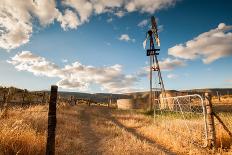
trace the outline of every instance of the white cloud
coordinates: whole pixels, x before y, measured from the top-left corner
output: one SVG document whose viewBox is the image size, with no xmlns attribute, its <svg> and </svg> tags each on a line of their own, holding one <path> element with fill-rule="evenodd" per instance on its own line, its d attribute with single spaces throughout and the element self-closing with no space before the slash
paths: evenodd
<svg viewBox="0 0 232 155">
<path fill-rule="evenodd" d="M 1 0 L 0 9 L 0 48 L 6 49 L 8 50 L 16 48 L 24 44 L 28 43 L 33 32 L 33 22 L 35 18 L 39 20 L 39 25 L 46 26 L 52 23 L 55 19 L 59 18 L 61 25 L 64 29 L 69 28 L 76 28 L 78 24 L 78 20 L 76 19 L 74 14 L 66 10 L 63 18 L 62 15 L 56 7 L 55 0 L 28 0 L 20 1 L 22 0 L 17 1 L 13 0 Z"/>
<path fill-rule="evenodd" d="M 169 7 L 175 5 L 176 1 L 177 0 L 133 0 L 127 1 L 125 0 L 126 4 L 125 2 L 125 9 L 129 12 L 138 11 L 142 12 L 153 13 L 161 9 Z"/>
<path fill-rule="evenodd" d="M 232 25 L 228 25 L 228 26 L 223 23 L 222 23 L 218 25 L 218 27 L 207 32 L 201 34 L 192 40 L 188 41 L 184 44 L 180 44 L 168 49 L 168 54 L 179 58 L 191 60 L 199 58 L 206 64 L 208 64 L 220 58 L 232 55 L 232 33 L 227 31 L 232 31 Z"/>
<path fill-rule="evenodd" d="M 2 0 L 1 0 L 0 9 L 0 47 L 6 49 L 10 49 L 18 47 L 23 44 L 27 43 L 32 33 L 32 25 L 30 21 L 31 20 L 31 16 L 27 10 L 28 10 L 28 8 L 32 7 L 32 5 L 24 2 L 24 1 L 3 0 Z"/>
<path fill-rule="evenodd" d="M 140 22 L 139 22 L 137 26 L 141 27 L 145 27 L 148 23 L 148 21 L 149 20 L 145 19 L 143 20 Z"/>
<path fill-rule="evenodd" d="M 125 15 L 125 12 L 120 10 L 114 13 L 114 14 L 119 17 L 121 18 L 122 17 Z"/>
<path fill-rule="evenodd" d="M 28 43 L 33 32 L 33 26 L 34 22 L 38 20 L 40 25 L 44 27 L 52 23 L 56 20 L 61 23 L 61 27 L 65 30 L 71 29 L 75 29 L 79 26 L 89 21 L 89 20 L 92 15 L 104 13 L 108 12 L 116 15 L 121 18 L 125 13 L 135 11 L 153 13 L 158 10 L 171 6 L 175 4 L 176 0 L 111 0 L 62 0 L 61 4 L 58 9 L 57 5 L 55 0 L 1 0 L 0 9 L 0 48 L 6 49 L 8 50 L 16 48 L 24 44 Z M 64 15 L 61 13 L 65 8 Z M 67 7 L 71 9 L 66 9 Z"/>
<path fill-rule="evenodd" d="M 182 67 L 186 65 L 184 61 L 183 60 L 175 59 L 167 58 L 161 61 L 159 61 L 159 65 L 161 70 L 168 71 L 172 70 L 178 67 Z"/>
<path fill-rule="evenodd" d="M 69 61 L 66 59 L 62 59 L 62 60 L 63 63 L 67 63 Z"/>
<path fill-rule="evenodd" d="M 124 0 L 91 0 L 91 2 L 93 5 L 94 10 L 96 14 L 98 14 L 108 12 L 113 12 L 114 9 L 119 8 L 123 6 Z"/>
<path fill-rule="evenodd" d="M 29 51 L 23 51 L 17 54 L 8 61 L 10 64 L 14 65 L 17 70 L 22 71 L 27 71 L 32 73 L 37 76 L 41 76 L 54 77 L 61 78 L 57 83 L 60 87 L 68 89 L 74 89 L 85 90 L 89 88 L 89 85 L 94 84 L 100 85 L 101 88 L 110 92 L 123 92 L 127 91 L 132 90 L 139 78 L 135 75 L 128 75 L 122 73 L 122 66 L 117 64 L 112 66 L 100 67 L 96 67 L 92 66 L 84 65 L 78 62 L 75 62 L 70 65 L 66 65 L 62 68 L 49 61 L 42 57 L 34 55 Z"/>
<path fill-rule="evenodd" d="M 41 25 L 45 26 L 49 24 L 53 23 L 53 22 L 57 17 L 59 13 L 59 11 L 56 7 L 56 3 L 55 0 L 35 0 L 34 2 L 30 0 L 29 1 L 30 2 L 31 2 L 33 6 L 32 8 L 28 8 L 29 10 L 28 9 L 29 13 L 31 10 L 39 19 Z M 24 1 L 26 3 L 28 3 L 28 1 Z"/>
<path fill-rule="evenodd" d="M 60 20 L 61 26 L 64 30 L 68 30 L 69 28 L 72 29 L 76 29 L 78 25 L 79 26 L 81 24 L 76 14 L 72 11 L 68 9 L 66 9 L 64 13 L 64 15 L 60 14 L 57 19 L 59 22 Z"/>
<path fill-rule="evenodd" d="M 89 17 L 90 17 L 93 11 L 93 4 L 87 0 L 63 0 L 62 3 L 67 6 L 74 8 L 77 12 L 80 18 L 81 23 L 87 22 L 89 21 Z"/>
<path fill-rule="evenodd" d="M 130 38 L 128 34 L 122 34 L 118 39 L 122 41 L 124 41 L 129 42 L 129 41 L 133 42 L 137 41 L 133 38 Z"/>
<path fill-rule="evenodd" d="M 168 73 L 167 78 L 171 79 L 175 79 L 178 78 L 178 75 L 174 74 L 169 74 Z"/>
<path fill-rule="evenodd" d="M 131 40 L 128 34 L 122 34 L 119 39 L 119 40 L 124 41 L 130 41 Z"/>
<path fill-rule="evenodd" d="M 34 75 L 39 76 L 43 76 L 54 77 L 58 76 L 62 77 L 60 70 L 60 68 L 53 63 L 52 63 L 48 61 L 44 58 L 39 56 L 34 55 L 29 51 L 22 51 L 22 52 L 17 54 L 13 57 L 8 62 L 14 65 L 17 70 L 21 71 L 25 71 L 32 72 Z"/>
<path fill-rule="evenodd" d="M 159 64 L 161 71 L 171 71 L 179 67 L 182 67 L 186 65 L 184 61 L 183 60 L 175 59 L 167 58 L 161 61 L 159 61 Z M 142 69 L 138 71 L 137 74 L 138 77 L 146 77 L 150 71 L 150 66 L 145 66 L 147 67 L 140 68 Z M 170 73 L 168 78 L 170 78 L 173 75 L 171 74 Z M 153 68 L 156 68 L 156 65 L 153 65 Z M 145 63 L 148 65 L 148 62 Z"/>
</svg>

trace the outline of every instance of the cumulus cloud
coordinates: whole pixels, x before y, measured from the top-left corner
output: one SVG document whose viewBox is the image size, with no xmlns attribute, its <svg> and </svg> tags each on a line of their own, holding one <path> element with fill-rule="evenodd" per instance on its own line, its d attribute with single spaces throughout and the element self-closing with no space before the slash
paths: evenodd
<svg viewBox="0 0 232 155">
<path fill-rule="evenodd" d="M 104 13 L 110 13 L 114 14 L 119 17 L 123 17 L 125 13 L 135 11 L 153 13 L 158 10 L 171 6 L 175 4 L 176 0 L 111 0 L 62 0 L 58 10 L 58 8 L 55 0 L 17 0 L 19 1 L 11 0 L 1 0 L 0 7 L 0 48 L 6 49 L 8 50 L 16 48 L 24 44 L 28 43 L 33 32 L 33 24 L 38 22 L 32 22 L 35 21 L 39 21 L 39 24 L 44 27 L 52 23 L 56 20 L 60 22 L 61 26 L 64 30 L 75 29 L 79 26 L 89 21 L 89 20 L 92 15 Z"/>
<path fill-rule="evenodd" d="M 79 26 L 81 24 L 76 14 L 72 11 L 68 9 L 66 9 L 64 13 L 64 15 L 63 15 L 60 13 L 57 19 L 61 24 L 61 27 L 65 30 L 72 29 L 76 29 L 78 25 Z"/>
<path fill-rule="evenodd" d="M 1 0 L 0 9 L 0 48 L 6 49 L 8 50 L 16 48 L 24 44 L 28 43 L 33 32 L 33 20 L 38 19 L 40 25 L 44 27 L 54 22 L 55 18 L 56 19 L 61 22 L 62 28 L 66 30 L 68 28 L 75 28 L 80 24 L 75 14 L 69 10 L 65 10 L 64 18 L 62 14 L 56 7 L 55 0 L 26 0 L 22 1 L 8 0 Z"/>
<path fill-rule="evenodd" d="M 122 34 L 119 38 L 119 40 L 124 41 L 130 41 L 131 39 L 128 34 Z"/>
<path fill-rule="evenodd" d="M 129 0 L 131 1 L 127 1 L 127 3 L 125 5 L 125 9 L 129 12 L 138 11 L 138 10 L 142 12 L 154 13 L 155 11 L 172 6 L 175 4 L 176 0 Z"/>
<path fill-rule="evenodd" d="M 182 67 L 186 65 L 185 61 L 177 59 L 166 58 L 166 59 L 159 61 L 159 64 L 161 71 L 171 71 L 179 67 Z M 142 68 L 136 73 L 137 77 L 144 77 L 148 76 L 148 74 L 150 71 L 150 66 L 146 66 Z M 167 78 L 174 78 L 172 79 L 179 77 L 172 74 L 168 74 Z M 154 65 L 153 68 L 155 68 L 158 66 Z"/>
<path fill-rule="evenodd" d="M 220 23 L 217 28 L 211 30 L 207 32 L 201 34 L 192 40 L 185 42 L 187 43 L 177 45 L 173 47 L 168 49 L 168 54 L 179 58 L 191 60 L 199 58 L 206 64 L 208 64 L 220 58 L 232 55 L 232 33 L 230 32 L 232 29 L 232 25 L 227 25 L 223 23 Z"/>
<path fill-rule="evenodd" d="M 74 8 L 77 12 L 80 18 L 81 23 L 87 22 L 93 11 L 93 4 L 87 0 L 63 0 L 62 3 L 64 5 Z"/>
<path fill-rule="evenodd" d="M 74 89 L 85 90 L 89 88 L 89 85 L 94 84 L 100 85 L 101 88 L 110 92 L 123 92 L 133 90 L 134 85 L 138 81 L 138 77 L 135 75 L 128 75 L 122 73 L 122 66 L 117 64 L 112 66 L 100 67 L 96 67 L 88 65 L 84 65 L 79 62 L 78 61 L 68 65 L 66 65 L 62 68 L 51 62 L 42 57 L 34 55 L 29 51 L 23 51 L 17 54 L 7 62 L 14 65 L 17 70 L 22 71 L 27 71 L 32 73 L 37 76 L 41 76 L 54 77 L 60 78 L 60 81 L 57 82 L 58 86 L 68 89 Z"/>
<path fill-rule="evenodd" d="M 161 70 L 168 71 L 172 70 L 178 67 L 182 67 L 186 65 L 186 64 L 183 60 L 177 59 L 166 58 L 166 59 L 159 61 L 159 65 L 161 69 Z"/>
<path fill-rule="evenodd" d="M 128 34 L 122 34 L 118 39 L 122 41 L 130 42 L 129 41 L 135 42 L 135 39 L 134 38 L 130 38 Z"/>
<path fill-rule="evenodd" d="M 27 11 L 31 12 L 30 11 L 34 13 L 39 19 L 41 25 L 45 26 L 51 23 L 53 23 L 53 22 L 57 17 L 59 13 L 59 11 L 56 7 L 56 2 L 53 0 L 37 0 L 33 1 L 29 0 L 32 4 L 31 5 L 35 6 L 32 8 L 28 8 L 29 10 Z M 23 2 L 27 3 L 29 2 L 25 1 Z"/>
<path fill-rule="evenodd" d="M 125 12 L 120 10 L 120 11 L 115 12 L 114 14 L 119 17 L 123 17 L 125 14 Z"/>
<path fill-rule="evenodd" d="M 22 44 L 24 44 L 28 42 L 30 37 L 32 33 L 32 25 L 30 21 L 31 20 L 31 16 L 27 10 L 28 10 L 28 8 L 32 7 L 31 4 L 28 4 L 23 1 L 3 0 L 2 0 L 0 6 L 0 47 L 6 49 L 10 49 L 18 47 Z"/>
<path fill-rule="evenodd" d="M 141 27 L 145 27 L 148 23 L 148 21 L 149 20 L 145 19 L 143 20 L 140 22 L 139 22 L 137 26 Z"/>
<path fill-rule="evenodd" d="M 60 70 L 58 66 L 55 65 L 55 64 L 48 61 L 44 58 L 39 56 L 34 55 L 29 51 L 22 51 L 22 52 L 17 54 L 9 60 L 8 59 L 8 63 L 13 64 L 17 70 L 22 71 L 27 71 L 32 73 L 37 76 L 45 76 L 52 77 L 61 76 Z"/>
</svg>

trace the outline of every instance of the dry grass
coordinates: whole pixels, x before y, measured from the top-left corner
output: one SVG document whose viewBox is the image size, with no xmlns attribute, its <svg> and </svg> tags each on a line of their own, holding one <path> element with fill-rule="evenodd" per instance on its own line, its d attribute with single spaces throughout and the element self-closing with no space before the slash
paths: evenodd
<svg viewBox="0 0 232 155">
<path fill-rule="evenodd" d="M 22 108 L 14 109 L 10 109 L 2 111 L 1 110 L 0 117 L 1 115 L 0 122 L 1 126 L 0 127 L 0 154 L 24 154 L 33 155 L 37 154 L 40 155 L 44 154 L 45 146 L 45 138 L 46 133 L 45 131 L 46 117 L 44 112 L 37 112 L 32 114 L 31 110 L 32 111 L 44 111 L 46 107 L 38 106 L 37 107 L 33 107 L 26 109 L 20 109 Z"/>
<path fill-rule="evenodd" d="M 56 154 L 68 155 L 87 154 L 145 154 L 165 154 L 163 151 L 143 141 L 141 141 L 131 134 L 116 125 L 112 120 L 107 107 L 96 107 L 92 109 L 87 106 L 64 106 L 58 108 L 57 119 L 58 120 L 56 134 Z M 35 106 L 25 109 L 18 108 L 16 109 L 10 109 L 5 112 L 1 112 L 0 114 L 5 116 L 0 118 L 0 154 L 13 154 L 32 155 L 43 154 L 45 153 L 47 121 L 47 106 Z"/>
<path fill-rule="evenodd" d="M 192 119 L 188 120 L 188 126 L 195 131 L 190 134 L 184 125 L 184 121 L 176 116 L 172 116 L 172 115 L 159 118 L 160 117 L 156 118 L 155 122 L 151 123 L 154 119 L 151 117 L 145 116 L 142 114 L 135 112 L 127 112 L 126 115 L 121 113 L 121 111 L 117 111 L 119 112 L 114 112 L 115 117 L 125 126 L 130 129 L 135 131 L 137 133 L 157 142 L 162 145 L 176 153 L 181 154 L 206 154 L 213 153 L 209 150 L 200 148 L 196 145 L 191 143 L 193 139 L 200 142 L 202 136 L 199 131 L 204 129 L 199 129 L 202 125 L 196 116 Z M 217 148 L 216 152 L 222 154 L 232 154 L 232 140 L 222 127 L 220 125 L 216 125 L 217 137 L 217 144 L 218 148 Z M 221 115 L 222 119 L 227 120 L 231 122 L 232 118 L 230 113 L 230 115 Z M 231 130 L 230 126 L 227 125 Z M 203 140 L 201 143 L 203 144 Z"/>
<path fill-rule="evenodd" d="M 218 137 L 217 140 L 217 144 L 220 149 L 220 151 L 224 151 L 223 150 L 231 148 L 231 154 L 232 152 L 232 139 L 229 135 L 224 129 L 222 125 L 217 121 L 219 120 L 215 120 L 216 124 L 215 129 L 216 127 L 216 136 Z M 218 115 L 222 120 L 229 130 L 232 132 L 232 113 L 229 113 L 226 112 L 222 113 L 218 113 Z"/>
<path fill-rule="evenodd" d="M 198 137 L 199 135 L 196 131 L 196 135 L 189 135 L 186 131 L 181 120 L 171 116 L 171 119 L 163 119 L 159 118 L 154 122 L 152 117 L 133 111 L 124 111 L 107 108 L 109 107 L 95 106 L 88 107 L 83 105 L 73 106 L 62 105 L 58 107 L 57 115 L 56 146 L 56 154 L 67 155 L 108 154 L 118 155 L 119 154 L 168 154 L 172 153 L 183 154 L 208 154 L 211 152 L 207 150 L 202 150 L 190 143 L 187 137 Z M 0 154 L 26 154 L 31 155 L 44 154 L 45 152 L 47 121 L 47 106 L 35 106 L 25 109 L 18 108 L 0 112 Z M 232 154 L 231 141 L 220 126 L 217 125 L 217 134 L 219 138 L 218 142 L 219 146 L 218 153 L 223 154 Z M 221 114 L 222 118 L 231 121 L 232 115 L 225 115 Z M 194 128 L 198 122 L 196 117 L 191 122 Z"/>
<path fill-rule="evenodd" d="M 220 102 L 217 96 L 213 96 L 212 99 L 213 104 L 221 104 L 232 105 L 232 95 L 224 95 L 220 97 Z"/>
</svg>

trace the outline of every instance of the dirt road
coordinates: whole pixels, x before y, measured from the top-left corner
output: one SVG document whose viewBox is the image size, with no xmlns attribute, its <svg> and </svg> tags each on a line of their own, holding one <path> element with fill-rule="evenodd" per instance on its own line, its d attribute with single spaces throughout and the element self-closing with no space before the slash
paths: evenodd
<svg viewBox="0 0 232 155">
<path fill-rule="evenodd" d="M 135 129 L 139 127 L 137 126 L 132 127 L 126 126 L 122 123 L 125 118 L 126 120 L 126 113 L 120 112 L 120 115 L 117 115 L 117 111 L 113 109 L 109 109 L 108 107 L 96 106 L 86 106 L 82 105 L 77 108 L 79 114 L 77 119 L 80 121 L 79 138 L 82 144 L 82 150 L 81 154 L 95 155 L 96 154 L 105 154 L 109 155 L 116 154 L 157 154 L 174 154 L 174 153 L 162 146 L 156 143 L 156 142 L 137 133 Z M 130 120 L 132 124 L 136 120 Z"/>
</svg>

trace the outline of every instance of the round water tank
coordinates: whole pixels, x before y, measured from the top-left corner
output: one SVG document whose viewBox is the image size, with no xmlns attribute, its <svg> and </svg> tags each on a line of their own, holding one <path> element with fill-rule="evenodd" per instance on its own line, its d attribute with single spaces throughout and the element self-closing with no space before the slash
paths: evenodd
<svg viewBox="0 0 232 155">
<path fill-rule="evenodd" d="M 135 102 L 134 99 L 118 99 L 117 101 L 117 105 L 118 109 L 132 109 L 136 108 Z"/>
</svg>

